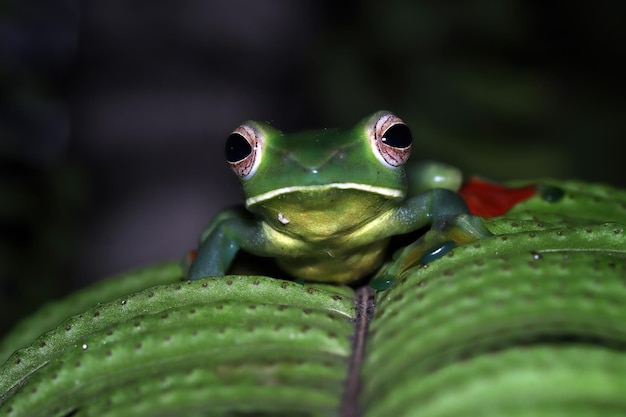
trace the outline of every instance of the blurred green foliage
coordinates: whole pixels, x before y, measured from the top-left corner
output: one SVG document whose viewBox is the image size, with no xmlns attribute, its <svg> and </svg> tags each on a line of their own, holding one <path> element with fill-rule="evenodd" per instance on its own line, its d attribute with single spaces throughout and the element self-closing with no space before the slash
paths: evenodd
<svg viewBox="0 0 626 417">
<path fill-rule="evenodd" d="M 76 231 L 76 217 L 84 207 L 85 195 L 85 185 L 76 167 L 69 163 L 61 163 L 53 168 L 39 169 L 2 158 L 0 165 L 0 247 L 0 303 L 2 307 L 0 318 L 0 330 L 7 329 L 18 318 L 31 312 L 46 300 L 64 295 L 73 287 L 74 283 L 67 279 L 67 274 L 72 261 L 71 250 Z"/>
<path fill-rule="evenodd" d="M 620 113 L 624 105 L 624 44 L 626 31 L 621 23 L 626 7 L 620 2 L 602 2 L 591 7 L 588 2 L 574 1 L 556 5 L 549 2 L 515 0 L 448 2 L 389 0 L 383 3 L 370 0 L 363 2 L 343 2 L 344 7 L 334 18 L 332 27 L 318 45 L 320 51 L 312 56 L 313 77 L 316 81 L 314 92 L 323 120 L 344 124 L 380 108 L 391 109 L 409 122 L 416 138 L 416 154 L 429 158 L 438 158 L 457 165 L 467 171 L 499 179 L 550 176 L 562 178 L 574 177 L 626 185 L 626 177 L 621 167 L 626 126 Z"/>
<path fill-rule="evenodd" d="M 0 334 L 21 316 L 31 312 L 45 300 L 63 295 L 72 287 L 67 275 L 71 259 L 71 249 L 76 231 L 76 217 L 82 211 L 87 193 L 81 170 L 65 153 L 69 138 L 69 112 L 63 98 L 67 93 L 67 78 L 71 64 L 71 58 L 77 35 L 77 29 L 74 12 L 77 8 L 77 0 L 68 0 L 61 3 L 44 1 L 4 2 L 0 12 Z"/>
</svg>

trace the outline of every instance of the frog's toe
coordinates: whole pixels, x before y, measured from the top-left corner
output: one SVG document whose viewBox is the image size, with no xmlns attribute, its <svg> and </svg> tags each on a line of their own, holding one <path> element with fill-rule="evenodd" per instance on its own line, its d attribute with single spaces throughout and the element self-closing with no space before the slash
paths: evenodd
<svg viewBox="0 0 626 417">
<path fill-rule="evenodd" d="M 486 227 L 482 218 L 468 214 L 460 214 L 451 219 L 440 228 L 435 226 L 422 237 L 424 241 L 422 245 L 425 248 L 419 258 L 421 263 L 426 264 L 442 257 L 455 247 L 491 236 L 493 235 Z"/>
<path fill-rule="evenodd" d="M 386 272 L 397 275 L 410 268 L 420 264 L 428 264 L 442 257 L 456 247 L 461 245 L 492 236 L 492 234 L 485 226 L 482 218 L 466 214 L 462 214 L 433 226 L 429 231 L 414 242 L 401 250 L 394 255 L 394 261 Z"/>
<path fill-rule="evenodd" d="M 425 264 L 429 263 L 442 257 L 458 245 L 452 240 L 448 240 L 436 244 L 424 250 L 419 260 L 420 263 Z"/>
<path fill-rule="evenodd" d="M 369 282 L 369 286 L 376 291 L 383 291 L 389 288 L 395 284 L 396 280 L 396 276 L 388 274 L 378 274 Z"/>
<path fill-rule="evenodd" d="M 460 245 L 484 238 L 492 236 L 492 234 L 486 227 L 482 218 L 468 214 L 461 214 L 454 217 L 451 221 L 447 222 L 440 232 L 444 239 L 454 241 L 457 245 Z"/>
<path fill-rule="evenodd" d="M 382 290 L 392 285 L 395 280 L 389 277 L 399 277 L 407 270 L 421 264 L 427 264 L 442 257 L 458 245 L 455 241 L 450 239 L 443 233 L 439 231 L 431 230 L 413 243 L 401 249 L 394 254 L 393 261 L 387 264 L 383 267 L 372 281 L 375 284 L 371 286 L 377 290 Z M 384 282 L 383 288 L 379 288 L 379 284 Z"/>
</svg>

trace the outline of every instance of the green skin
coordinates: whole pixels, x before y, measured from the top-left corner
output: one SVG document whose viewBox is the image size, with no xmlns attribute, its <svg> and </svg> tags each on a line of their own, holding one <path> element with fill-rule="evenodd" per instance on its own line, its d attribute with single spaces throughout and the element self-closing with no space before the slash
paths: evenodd
<svg viewBox="0 0 626 417">
<path fill-rule="evenodd" d="M 387 111 L 380 111 L 364 119 L 349 130 L 326 129 L 287 135 L 266 124 L 252 121 L 243 124 L 231 134 L 227 143 L 227 160 L 241 180 L 245 197 L 245 207 L 225 210 L 218 214 L 202 232 L 197 255 L 189 269 L 188 278 L 194 280 L 209 276 L 222 276 L 226 274 L 237 252 L 243 250 L 258 256 L 273 257 L 283 269 L 295 278 L 311 281 L 350 283 L 370 274 L 382 263 L 390 237 L 405 234 L 427 226 L 432 227 L 418 245 L 420 251 L 425 252 L 442 243 L 451 241 L 458 245 L 491 235 L 480 218 L 468 214 L 467 206 L 457 194 L 447 188 L 455 188 L 457 182 L 447 166 L 439 164 L 424 164 L 409 189 L 404 165 L 411 151 L 411 135 L 403 121 Z"/>
</svg>

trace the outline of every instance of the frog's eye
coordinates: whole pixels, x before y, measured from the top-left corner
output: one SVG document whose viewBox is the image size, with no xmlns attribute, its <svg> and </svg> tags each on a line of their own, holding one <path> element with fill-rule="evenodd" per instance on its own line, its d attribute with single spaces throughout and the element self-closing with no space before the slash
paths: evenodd
<svg viewBox="0 0 626 417">
<path fill-rule="evenodd" d="M 247 124 L 243 124 L 233 131 L 226 140 L 225 147 L 225 157 L 231 168 L 239 177 L 245 180 L 250 178 L 255 172 L 260 162 L 261 158 L 262 140 L 259 132 L 253 127 Z"/>
<path fill-rule="evenodd" d="M 390 113 L 385 113 L 374 122 L 371 128 L 370 135 L 370 143 L 374 153 L 381 163 L 391 168 L 397 168 L 403 165 L 409 159 L 412 142 L 412 135 L 407 125 L 398 117 Z"/>
</svg>

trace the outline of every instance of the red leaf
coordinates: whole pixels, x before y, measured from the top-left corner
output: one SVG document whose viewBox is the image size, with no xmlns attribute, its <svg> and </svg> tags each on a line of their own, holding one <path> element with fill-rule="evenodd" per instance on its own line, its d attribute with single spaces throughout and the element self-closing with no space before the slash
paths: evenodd
<svg viewBox="0 0 626 417">
<path fill-rule="evenodd" d="M 486 181 L 472 176 L 464 185 L 459 192 L 460 196 L 464 199 L 472 214 L 486 218 L 494 217 L 505 213 L 517 204 L 530 198 L 536 194 L 536 185 L 532 184 L 520 187 L 510 187 Z"/>
</svg>

